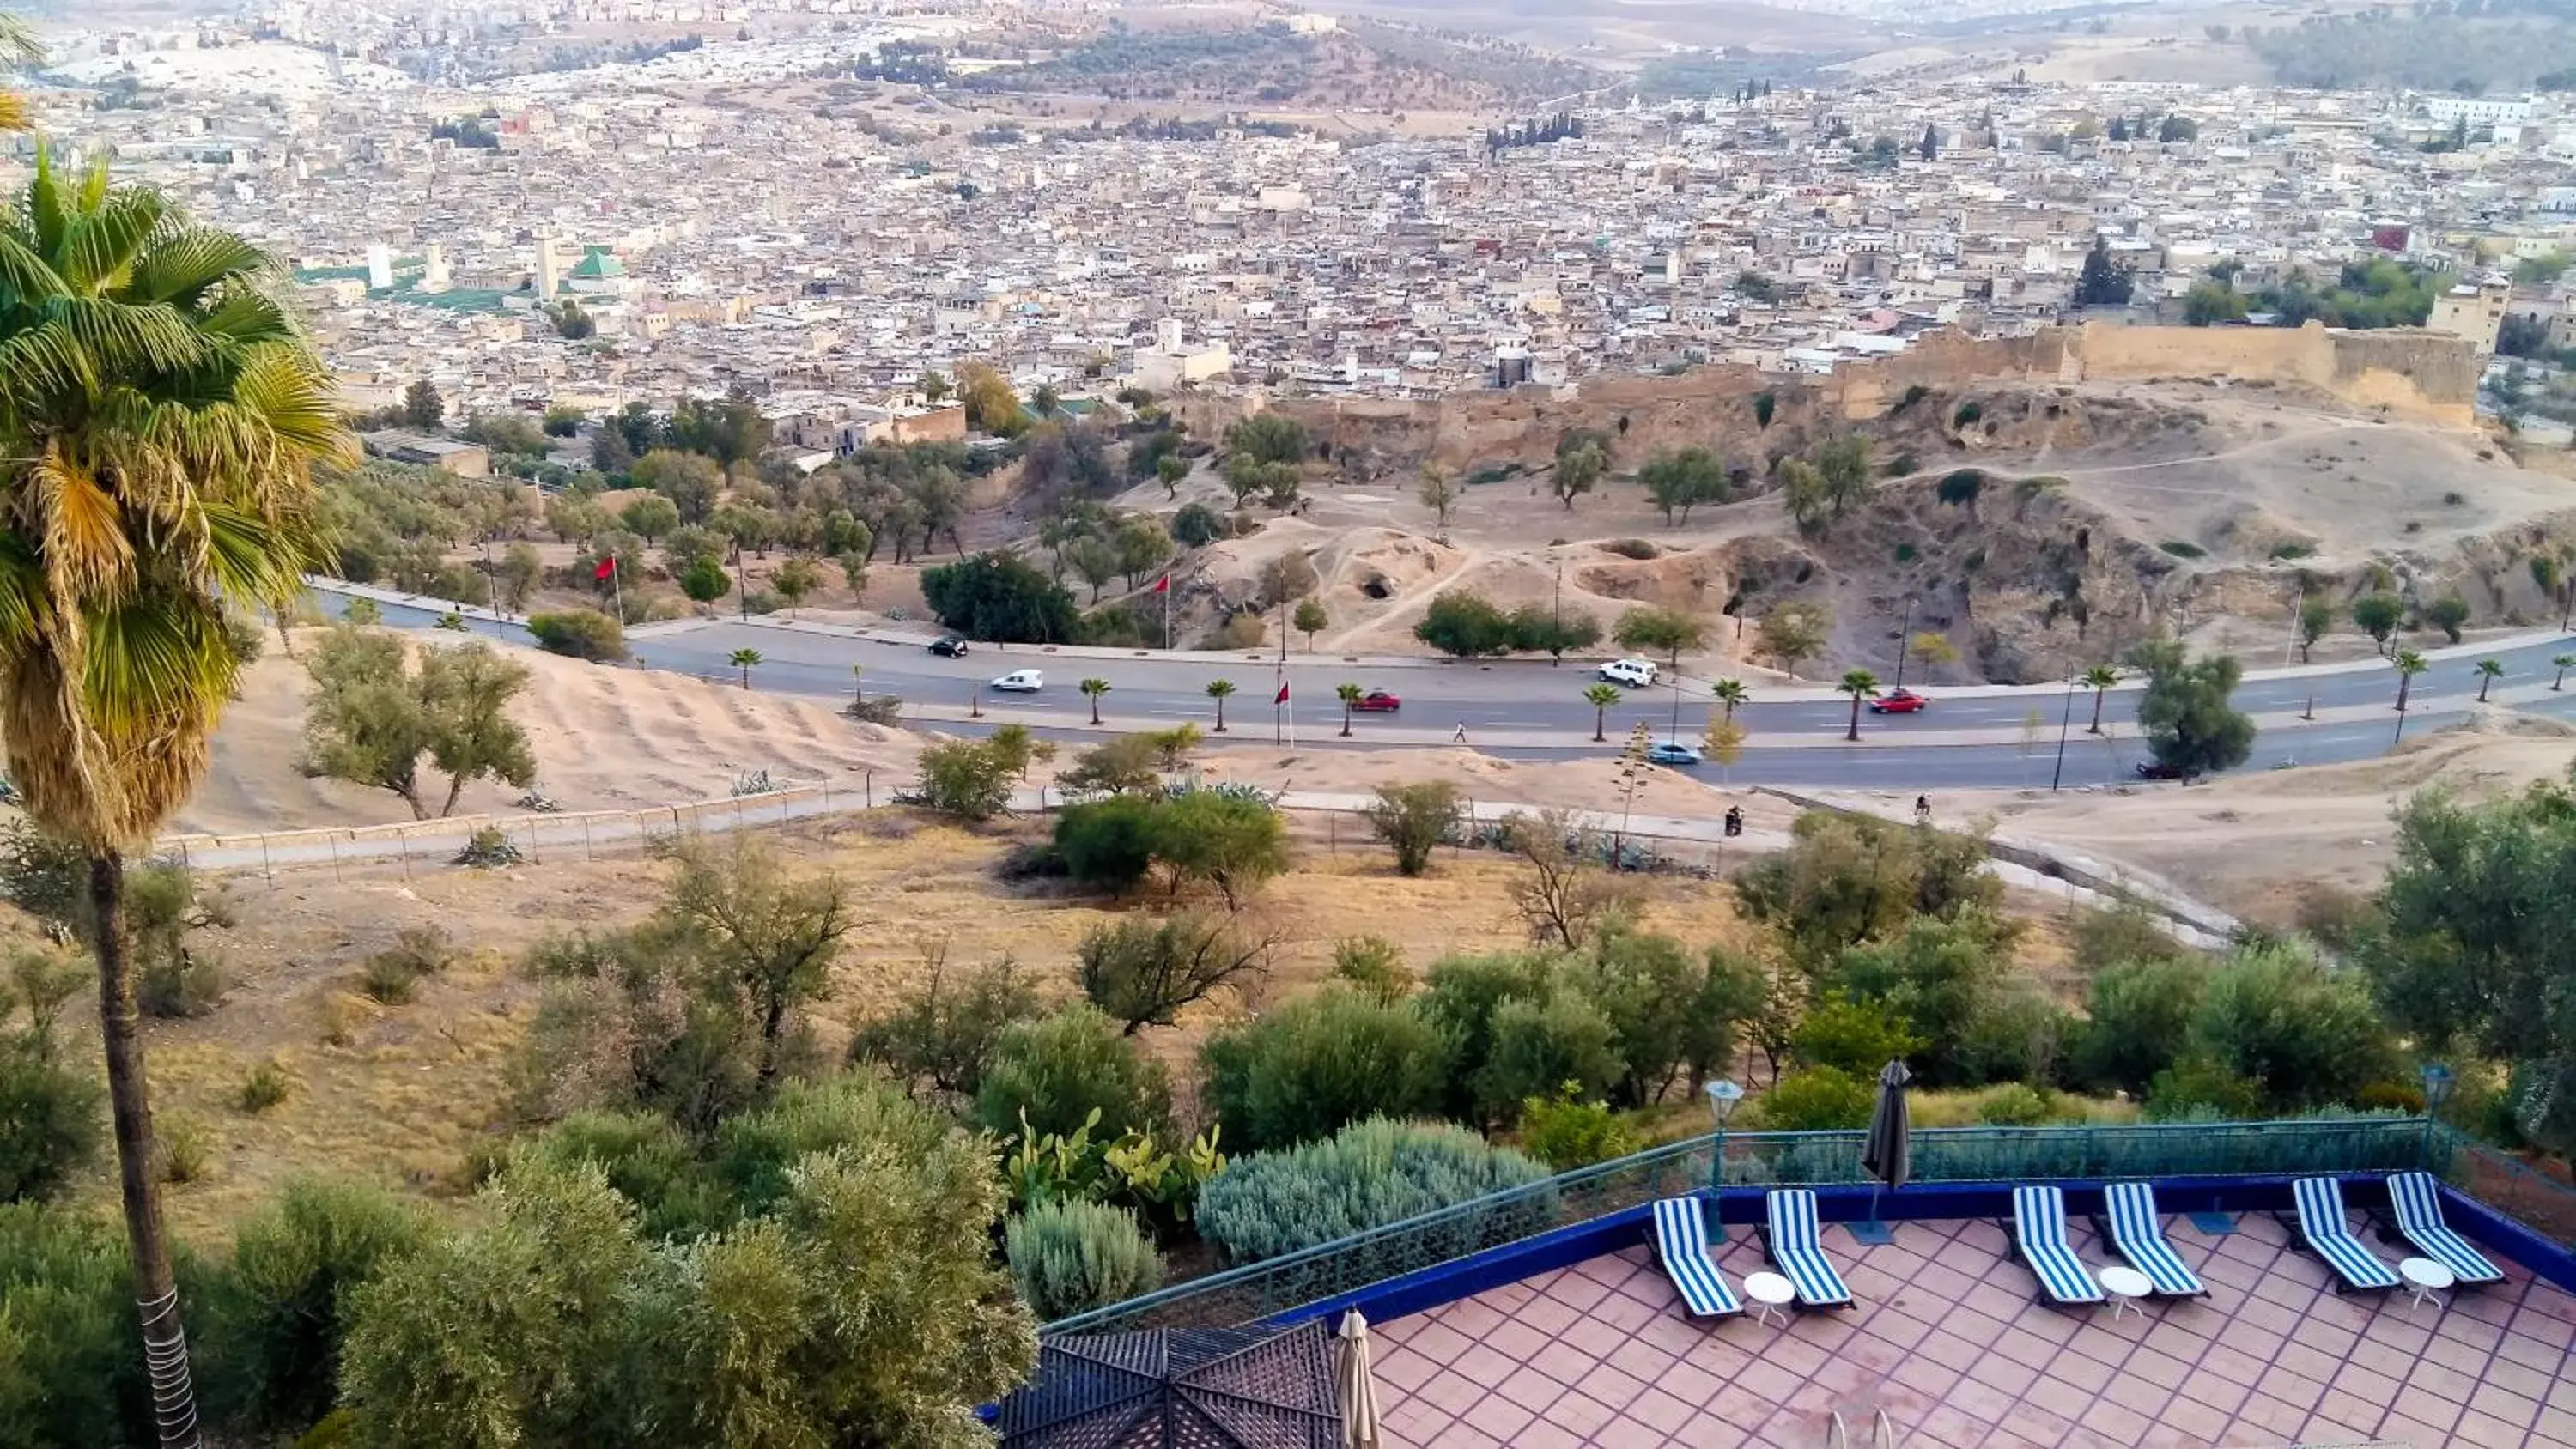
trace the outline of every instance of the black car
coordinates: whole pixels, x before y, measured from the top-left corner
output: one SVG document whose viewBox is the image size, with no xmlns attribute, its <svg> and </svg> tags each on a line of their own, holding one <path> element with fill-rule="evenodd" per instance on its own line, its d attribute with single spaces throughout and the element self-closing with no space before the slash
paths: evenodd
<svg viewBox="0 0 2576 1449">
<path fill-rule="evenodd" d="M 2190 781 L 2195 777 L 2181 767 L 2152 760 L 2141 760 L 2134 767 L 2138 779 L 2154 781 Z"/>
<path fill-rule="evenodd" d="M 929 652 L 940 657 L 957 658 L 966 656 L 969 651 L 968 641 L 961 636 L 947 634 L 928 645 Z"/>
</svg>

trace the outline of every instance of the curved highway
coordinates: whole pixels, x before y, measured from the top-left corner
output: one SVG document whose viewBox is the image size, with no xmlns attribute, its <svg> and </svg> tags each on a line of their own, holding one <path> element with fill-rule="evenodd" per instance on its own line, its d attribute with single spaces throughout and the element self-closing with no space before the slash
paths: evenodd
<svg viewBox="0 0 2576 1449">
<path fill-rule="evenodd" d="M 1272 708 L 1282 665 L 1274 651 L 1239 656 L 1124 654 L 976 644 L 966 659 L 942 659 L 913 642 L 777 620 L 697 620 L 647 627 L 628 639 L 638 664 L 718 680 L 734 679 L 733 651 L 759 650 L 752 688 L 809 697 L 845 699 L 854 686 L 903 698 L 906 722 L 965 734 L 1010 719 L 1053 733 L 1089 733 L 1090 704 L 1075 687 L 1087 675 L 1110 681 L 1101 708 L 1105 728 L 1134 729 L 1214 723 L 1207 682 L 1227 677 L 1237 688 L 1226 704 L 1230 740 L 1258 742 L 1292 726 L 1301 747 L 1448 745 L 1461 725 L 1475 749 L 1506 758 L 1561 758 L 1615 748 L 1593 742 L 1594 709 L 1581 695 L 1594 680 L 1589 666 L 1528 661 L 1360 661 L 1291 652 L 1283 666 L 1293 703 L 1285 713 Z M 2110 690 L 2103 707 L 2104 735 L 2091 735 L 2092 692 L 2058 686 L 1933 689 L 1934 706 L 1917 716 L 1863 716 L 1861 744 L 1843 742 L 1850 705 L 1818 688 L 1755 684 L 1752 701 L 1737 712 L 1750 740 L 1727 777 L 1740 782 L 1915 789 L 2099 784 L 2129 778 L 2138 758 L 2134 684 Z M 2233 698 L 2261 727 L 2248 769 L 2371 757 L 2397 739 L 2396 674 L 2382 661 L 2366 661 L 2250 675 Z M 2528 635 L 2428 653 L 2434 667 L 2416 680 L 2404 727 L 2409 734 L 2459 721 L 2477 692 L 2476 659 L 2494 656 L 2507 668 L 2489 694 L 2494 704 L 2576 719 L 2576 689 L 2555 691 L 2553 657 L 2576 646 L 2557 636 Z M 1607 735 L 1617 742 L 1641 721 L 1662 738 L 1679 718 L 1679 738 L 1696 743 L 1712 705 L 1705 680 L 1627 691 L 1609 713 Z M 1400 713 L 1359 716 L 1345 742 L 1334 687 L 1345 682 L 1401 695 Z M 1036 694 L 995 695 L 988 681 L 1022 667 L 1043 670 L 1047 686 Z M 387 623 L 419 629 L 435 622 L 439 609 L 383 601 Z M 530 642 L 519 625 L 478 617 L 472 632 Z M 321 603 L 336 614 L 345 596 L 322 590 Z"/>
</svg>

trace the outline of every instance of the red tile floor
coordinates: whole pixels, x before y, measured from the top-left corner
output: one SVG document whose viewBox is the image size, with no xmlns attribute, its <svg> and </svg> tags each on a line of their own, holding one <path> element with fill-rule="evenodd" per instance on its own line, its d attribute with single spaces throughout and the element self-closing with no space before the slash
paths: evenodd
<svg viewBox="0 0 2576 1449">
<path fill-rule="evenodd" d="M 1821 1446 L 1837 1409 L 1865 1444 L 1873 1410 L 1886 1409 L 1904 1445 L 1935 1449 L 2018 1449 L 2022 1446 L 2266 1446 L 2384 1442 L 2418 1446 L 2576 1446 L 2576 1380 L 2568 1369 L 2576 1299 L 2505 1262 L 2507 1283 L 2418 1308 L 2403 1294 L 2334 1296 L 2325 1269 L 2267 1215 L 2243 1215 L 2232 1234 L 2204 1237 L 2183 1217 L 2167 1218 L 2168 1237 L 2213 1290 L 2207 1300 L 2148 1305 L 2144 1315 L 2039 1306 L 2028 1270 L 2004 1258 L 2005 1232 L 1988 1220 L 1896 1224 L 1893 1244 L 1865 1247 L 1830 1225 L 1824 1241 L 1860 1303 L 1853 1311 L 1797 1314 L 1785 1329 L 1743 1318 L 1692 1322 L 1643 1246 L 1373 1327 L 1385 1444 L 1411 1449 L 1561 1449 L 1574 1445 Z M 1752 1236 L 1738 1228 L 1718 1259 L 1732 1282 L 1765 1266 Z M 2073 1244 L 2089 1264 L 2112 1262 L 2080 1223 Z"/>
</svg>

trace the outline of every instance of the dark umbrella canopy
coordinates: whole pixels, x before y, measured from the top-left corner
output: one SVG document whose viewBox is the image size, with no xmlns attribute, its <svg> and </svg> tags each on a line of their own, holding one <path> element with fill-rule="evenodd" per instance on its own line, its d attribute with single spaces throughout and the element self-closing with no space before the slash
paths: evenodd
<svg viewBox="0 0 2576 1449">
<path fill-rule="evenodd" d="M 1911 1174 L 1910 1119 L 1904 1090 L 1912 1078 L 1909 1070 L 1900 1059 L 1889 1062 L 1878 1076 L 1879 1092 L 1864 1145 L 1862 1166 L 1879 1182 L 1891 1188 L 1903 1188 Z"/>
<path fill-rule="evenodd" d="M 1283 1332 L 1261 1329 L 1153 1329 L 1044 1339 L 1037 1372 L 1031 1383 L 1001 1400 L 997 1426 L 1005 1449 L 1337 1449 L 1344 1437 L 1323 1321 L 1311 1320 Z"/>
</svg>

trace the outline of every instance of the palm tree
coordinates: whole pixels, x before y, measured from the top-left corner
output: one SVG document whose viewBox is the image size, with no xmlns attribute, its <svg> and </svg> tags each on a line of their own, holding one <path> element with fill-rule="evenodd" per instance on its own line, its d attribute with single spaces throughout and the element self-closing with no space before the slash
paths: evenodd
<svg viewBox="0 0 2576 1449">
<path fill-rule="evenodd" d="M 1594 684 L 1583 691 L 1584 700 L 1596 707 L 1596 742 L 1606 742 L 1606 709 L 1621 702 L 1623 696 L 1619 688 L 1606 684 Z"/>
<path fill-rule="evenodd" d="M 43 52 L 32 31 L 20 16 L 0 12 L 0 61 L 12 66 L 37 64 L 43 60 Z M 0 133 L 32 130 L 32 118 L 23 96 L 14 91 L 0 90 Z"/>
<path fill-rule="evenodd" d="M 749 675 L 752 668 L 764 662 L 762 654 L 758 650 L 746 647 L 737 649 L 729 655 L 729 663 L 740 671 L 740 687 L 747 692 Z"/>
<path fill-rule="evenodd" d="M 1738 705 L 1749 702 L 1750 694 L 1746 685 L 1740 680 L 1730 678 L 1716 681 L 1712 686 L 1712 695 L 1723 705 L 1725 718 L 1731 722 Z"/>
<path fill-rule="evenodd" d="M 2411 679 L 2429 669 L 2429 664 L 2420 652 L 2401 649 L 2396 652 L 2392 660 L 2393 666 L 2401 673 L 2401 684 L 2395 707 L 2401 715 L 2405 712 L 2411 690 Z"/>
<path fill-rule="evenodd" d="M 2553 692 L 2562 690 L 2565 673 L 2572 667 L 2576 667 L 2576 654 L 2561 654 L 2553 656 L 2551 662 L 2557 672 L 2551 688 Z"/>
<path fill-rule="evenodd" d="M 854 684 L 854 710 L 864 705 L 863 684 L 864 665 L 853 664 L 851 668 Z"/>
<path fill-rule="evenodd" d="M 2102 733 L 2101 719 L 2106 691 L 2118 683 L 2120 677 L 2116 668 L 2106 665 L 2097 665 L 2087 669 L 2080 681 L 2095 692 L 2096 697 L 2088 732 L 2097 735 Z"/>
<path fill-rule="evenodd" d="M 1846 739 L 1855 742 L 1860 739 L 1859 722 L 1861 707 L 1864 700 L 1878 694 L 1879 682 L 1873 672 L 1866 669 L 1854 669 L 1846 672 L 1836 688 L 1851 697 L 1851 714 Z"/>
<path fill-rule="evenodd" d="M 1101 696 L 1110 691 L 1111 685 L 1104 679 L 1092 677 L 1081 680 L 1078 687 L 1080 693 L 1089 699 L 1091 708 L 1090 725 L 1097 726 L 1101 724 L 1099 700 Z"/>
<path fill-rule="evenodd" d="M 2481 681 L 2477 702 L 2483 704 L 2487 699 L 2489 688 L 2495 679 L 2503 677 L 2506 668 L 2499 659 L 2487 658 L 2476 662 L 2475 669 Z"/>
<path fill-rule="evenodd" d="M 1362 697 L 1362 690 L 1357 684 L 1343 683 L 1336 686 L 1335 692 L 1345 712 L 1340 733 L 1344 738 L 1352 734 L 1352 716 L 1355 705 Z"/>
<path fill-rule="evenodd" d="M 1208 682 L 1204 692 L 1216 702 L 1216 718 L 1213 732 L 1222 733 L 1226 731 L 1224 716 L 1225 700 L 1236 693 L 1236 686 L 1229 680 L 1221 678 Z"/>
<path fill-rule="evenodd" d="M 103 161 L 80 178 L 63 178 L 41 148 L 21 203 L 0 213 L 0 730 L 23 804 L 42 828 L 83 853 L 89 935 L 98 960 L 104 1052 L 146 1362 L 164 1445 L 195 1445 L 198 1416 L 162 1217 L 125 903 L 127 852 L 147 844 L 205 775 L 216 721 L 241 672 L 224 630 L 226 603 L 284 610 L 302 595 L 301 572 L 323 553 L 315 461 L 356 459 L 328 376 L 281 306 L 262 289 L 273 262 L 239 237 L 187 227 L 157 191 L 109 185 Z"/>
</svg>

